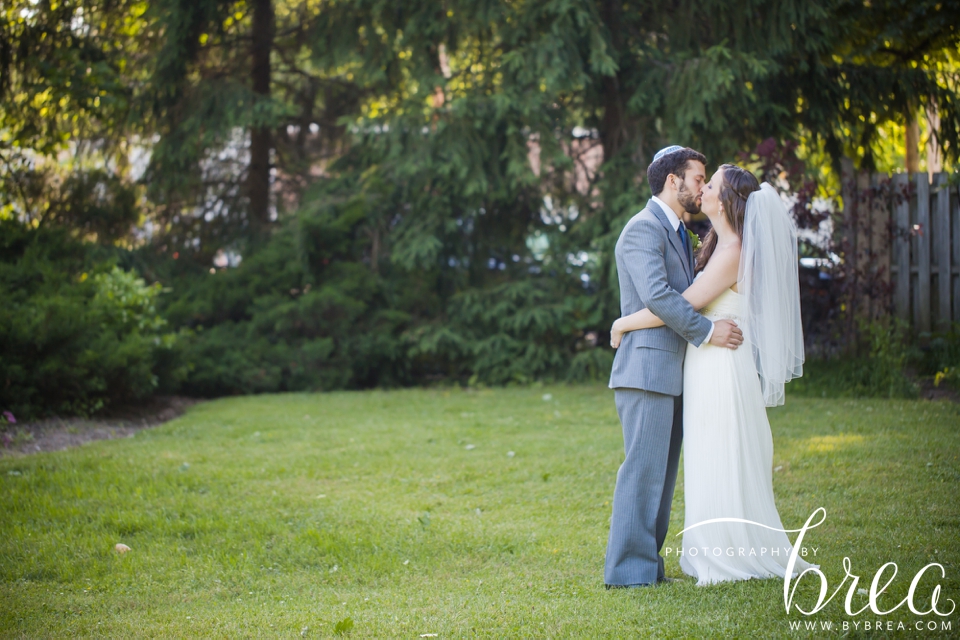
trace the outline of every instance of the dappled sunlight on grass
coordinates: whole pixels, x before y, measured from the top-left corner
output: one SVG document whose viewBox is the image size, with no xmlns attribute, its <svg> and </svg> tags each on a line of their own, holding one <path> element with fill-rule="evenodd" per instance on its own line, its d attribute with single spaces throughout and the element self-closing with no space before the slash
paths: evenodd
<svg viewBox="0 0 960 640">
<path fill-rule="evenodd" d="M 815 436 L 811 437 L 801 442 L 808 452 L 822 453 L 835 451 L 837 449 L 850 447 L 864 443 L 866 439 L 864 436 L 855 434 L 837 434 L 839 435 Z"/>
</svg>

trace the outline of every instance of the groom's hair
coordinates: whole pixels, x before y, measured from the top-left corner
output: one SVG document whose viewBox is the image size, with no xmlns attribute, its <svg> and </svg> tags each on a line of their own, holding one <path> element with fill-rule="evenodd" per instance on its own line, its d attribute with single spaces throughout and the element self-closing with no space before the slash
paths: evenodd
<svg viewBox="0 0 960 640">
<path fill-rule="evenodd" d="M 667 154 L 651 163 L 647 169 L 647 178 L 653 195 L 658 196 L 663 190 L 667 177 L 672 174 L 684 179 L 688 161 L 697 160 L 706 166 L 706 158 L 702 153 L 690 148 L 684 148 Z"/>
</svg>

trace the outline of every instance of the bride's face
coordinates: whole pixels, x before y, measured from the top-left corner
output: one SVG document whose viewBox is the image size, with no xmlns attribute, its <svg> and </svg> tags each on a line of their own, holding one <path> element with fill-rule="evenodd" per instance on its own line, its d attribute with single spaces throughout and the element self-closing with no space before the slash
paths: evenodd
<svg viewBox="0 0 960 640">
<path fill-rule="evenodd" d="M 720 207 L 719 195 L 723 177 L 723 173 L 722 169 L 718 169 L 713 175 L 710 181 L 702 188 L 701 205 L 701 209 L 712 222 L 718 214 Z"/>
</svg>

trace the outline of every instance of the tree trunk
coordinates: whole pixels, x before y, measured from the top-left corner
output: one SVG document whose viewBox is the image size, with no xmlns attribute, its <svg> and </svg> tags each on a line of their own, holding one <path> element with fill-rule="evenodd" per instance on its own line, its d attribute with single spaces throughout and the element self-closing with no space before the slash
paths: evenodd
<svg viewBox="0 0 960 640">
<path fill-rule="evenodd" d="M 271 133 L 269 125 L 258 122 L 256 118 L 251 130 L 250 163 L 248 173 L 249 221 L 252 228 L 262 230 L 270 225 L 270 169 Z M 272 0 L 253 0 L 252 52 L 252 84 L 257 104 L 270 98 L 271 90 L 271 66 L 270 61 L 275 29 L 275 22 Z"/>
<path fill-rule="evenodd" d="M 919 124 L 915 112 L 908 113 L 905 141 L 905 166 L 907 173 L 914 173 L 919 171 Z"/>
<path fill-rule="evenodd" d="M 602 90 L 604 111 L 600 128 L 600 137 L 603 148 L 604 160 L 615 158 L 627 140 L 624 118 L 624 109 L 623 100 L 620 90 L 619 73 L 612 76 L 602 77 Z M 603 20 L 610 34 L 613 55 L 619 57 L 621 44 L 620 32 L 621 12 L 619 4 L 613 0 L 607 0 L 602 6 L 601 11 Z"/>
<path fill-rule="evenodd" d="M 604 113 L 601 125 L 600 137 L 602 142 L 604 159 L 613 158 L 619 153 L 626 140 L 623 118 L 623 101 L 620 93 L 618 80 L 617 76 L 603 78 L 602 85 L 603 91 Z"/>
<path fill-rule="evenodd" d="M 942 150 L 939 144 L 938 137 L 940 129 L 940 121 L 939 110 L 935 104 L 931 104 L 927 108 L 928 138 L 926 146 L 926 158 L 927 170 L 930 176 L 930 181 L 933 182 L 933 174 L 940 173 L 943 169 L 943 157 Z"/>
</svg>

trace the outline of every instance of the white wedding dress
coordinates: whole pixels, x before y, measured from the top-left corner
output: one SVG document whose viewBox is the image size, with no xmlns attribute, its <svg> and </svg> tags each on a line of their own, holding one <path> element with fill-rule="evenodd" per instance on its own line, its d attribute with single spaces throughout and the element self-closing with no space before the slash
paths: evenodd
<svg viewBox="0 0 960 640">
<path fill-rule="evenodd" d="M 775 505 L 772 481 L 773 442 L 760 381 L 749 342 L 734 350 L 705 344 L 698 348 L 688 344 L 684 363 L 683 422 L 685 521 L 680 566 L 685 573 L 698 579 L 698 585 L 755 578 L 784 577 L 792 548 L 784 529 Z M 710 320 L 732 319 L 740 324 L 743 313 L 741 295 L 729 288 L 701 311 Z M 687 530 L 696 524 L 716 518 L 732 518 L 752 521 L 772 528 L 739 522 L 711 523 Z M 794 576 L 812 565 L 798 558 L 794 570 Z"/>
</svg>

